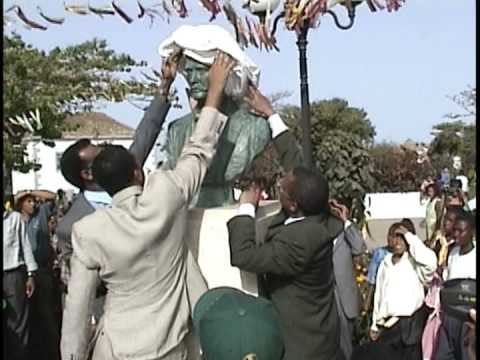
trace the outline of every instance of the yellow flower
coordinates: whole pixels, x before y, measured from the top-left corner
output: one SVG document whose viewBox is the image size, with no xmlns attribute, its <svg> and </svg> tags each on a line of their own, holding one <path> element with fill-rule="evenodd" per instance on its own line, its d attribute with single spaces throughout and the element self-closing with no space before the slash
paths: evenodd
<svg viewBox="0 0 480 360">
<path fill-rule="evenodd" d="M 358 275 L 356 278 L 356 282 L 359 284 L 363 283 L 365 280 L 365 276 L 363 275 Z"/>
</svg>

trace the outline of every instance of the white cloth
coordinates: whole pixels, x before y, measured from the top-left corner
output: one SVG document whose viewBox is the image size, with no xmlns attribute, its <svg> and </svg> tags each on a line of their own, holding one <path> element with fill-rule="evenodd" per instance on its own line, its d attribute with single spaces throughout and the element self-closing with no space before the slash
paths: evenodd
<svg viewBox="0 0 480 360">
<path fill-rule="evenodd" d="M 467 253 L 463 255 L 460 254 L 460 246 L 455 246 L 451 251 L 448 257 L 448 267 L 446 276 L 446 280 L 461 278 L 467 278 L 476 279 L 476 253 L 475 242 L 473 249 Z"/>
<path fill-rule="evenodd" d="M 428 284 L 433 278 L 437 261 L 435 253 L 424 245 L 422 241 L 415 235 L 411 233 L 407 233 L 404 238 L 409 245 L 409 251 L 404 253 L 400 260 L 394 265 L 392 261 L 392 253 L 387 254 L 380 265 L 377 275 L 371 329 L 378 330 L 377 325 L 384 325 L 386 320 L 390 317 L 403 316 L 410 316 L 422 306 L 425 296 L 424 286 Z"/>
<path fill-rule="evenodd" d="M 256 210 L 254 205 L 250 203 L 242 203 L 244 204 L 240 204 L 238 209 L 237 211 L 237 215 L 244 215 L 249 216 L 253 218 L 255 218 L 255 216 Z"/>
<path fill-rule="evenodd" d="M 279 114 L 275 113 L 268 118 L 268 122 L 272 133 L 272 138 L 275 138 L 281 134 L 286 131 L 288 131 L 288 128 L 281 118 Z"/>
<path fill-rule="evenodd" d="M 209 65 L 213 64 L 217 50 L 220 50 L 228 54 L 238 62 L 238 65 L 234 67 L 233 73 L 238 75 L 231 78 L 235 84 L 232 84 L 234 88 L 243 88 L 242 82 L 245 76 L 257 87 L 259 81 L 260 71 L 258 67 L 246 54 L 240 47 L 233 36 L 225 29 L 216 25 L 201 25 L 197 26 L 183 25 L 176 30 L 159 45 L 158 51 L 162 59 L 166 58 L 174 52 L 177 48 L 182 48 L 184 55 L 204 64 Z"/>
<path fill-rule="evenodd" d="M 468 192 L 469 190 L 468 182 L 468 178 L 466 176 L 462 175 L 459 175 L 455 178 L 460 181 L 462 185 L 462 191 L 464 192 Z"/>
</svg>

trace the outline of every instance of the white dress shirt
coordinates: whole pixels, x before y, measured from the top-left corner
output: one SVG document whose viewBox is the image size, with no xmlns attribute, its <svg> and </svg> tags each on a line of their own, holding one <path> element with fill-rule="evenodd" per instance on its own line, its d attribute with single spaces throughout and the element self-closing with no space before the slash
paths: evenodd
<svg viewBox="0 0 480 360">
<path fill-rule="evenodd" d="M 3 213 L 3 270 L 14 270 L 22 265 L 26 265 L 28 271 L 35 271 L 38 267 L 35 261 L 32 250 L 27 231 L 26 223 L 19 212 L 15 211 L 8 211 Z"/>
<path fill-rule="evenodd" d="M 460 246 L 458 245 L 453 248 L 450 253 L 448 257 L 448 266 L 446 276 L 446 280 L 462 278 L 467 278 L 476 279 L 476 247 L 474 242 L 474 246 L 472 250 L 465 254 L 460 254 Z"/>
</svg>

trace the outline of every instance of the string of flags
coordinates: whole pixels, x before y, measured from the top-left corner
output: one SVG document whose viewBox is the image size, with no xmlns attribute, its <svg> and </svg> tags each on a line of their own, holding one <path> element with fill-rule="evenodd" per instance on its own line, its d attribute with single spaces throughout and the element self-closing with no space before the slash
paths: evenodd
<svg viewBox="0 0 480 360">
<path fill-rule="evenodd" d="M 215 20 L 219 14 L 223 12 L 226 18 L 234 28 L 238 44 L 244 48 L 252 46 L 258 49 L 269 51 L 273 49 L 279 51 L 272 27 L 276 28 L 278 19 L 272 22 L 272 14 L 279 5 L 281 0 L 243 0 L 242 10 L 248 10 L 246 15 L 240 15 L 229 0 L 224 0 L 221 6 L 219 0 L 199 0 L 202 5 L 210 14 L 210 21 Z M 161 0 L 153 5 L 145 6 L 140 0 L 136 0 L 136 13 L 128 12 L 114 0 L 108 6 L 98 7 L 93 6 L 89 3 L 81 5 L 63 2 L 64 12 L 83 16 L 91 14 L 98 16 L 102 19 L 107 16 L 116 16 L 129 25 L 134 21 L 148 19 L 151 27 L 157 17 L 169 23 L 170 17 L 175 16 L 185 18 L 189 16 L 189 12 L 184 0 Z M 405 0 L 283 0 L 282 10 L 284 25 L 288 30 L 299 31 L 301 24 L 308 23 L 310 27 L 315 28 L 320 24 L 320 17 L 336 5 L 342 5 L 349 9 L 362 2 L 366 3 L 372 12 L 379 10 L 395 11 L 399 10 Z M 59 17 L 47 14 L 37 5 L 36 10 L 43 22 L 33 20 L 33 14 L 26 14 L 20 5 L 13 5 L 4 12 L 4 26 L 9 26 L 18 20 L 27 28 L 44 31 L 48 29 L 48 25 L 62 25 L 66 20 L 65 16 Z M 15 18 L 10 14 L 14 14 Z"/>
</svg>

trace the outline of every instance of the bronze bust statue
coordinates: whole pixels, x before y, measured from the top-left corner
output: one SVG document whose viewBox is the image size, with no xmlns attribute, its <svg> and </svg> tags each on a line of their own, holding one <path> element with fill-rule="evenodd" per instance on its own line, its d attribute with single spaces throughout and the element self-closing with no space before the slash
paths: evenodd
<svg viewBox="0 0 480 360">
<path fill-rule="evenodd" d="M 267 122 L 263 119 L 252 114 L 243 106 L 240 96 L 236 98 L 225 95 L 219 110 L 229 118 L 218 143 L 218 149 L 201 187 L 200 191 L 193 200 L 191 206 L 205 208 L 228 205 L 234 203 L 233 192 L 233 184 L 249 167 L 255 157 L 260 154 L 271 140 L 271 133 Z M 186 80 L 189 88 L 188 94 L 197 104 L 192 112 L 170 123 L 167 136 L 166 145 L 167 159 L 165 165 L 168 169 L 174 167 L 186 140 L 190 137 L 206 97 L 208 88 L 208 74 L 209 66 L 198 62 L 188 57 L 184 57 L 182 66 L 180 71 Z"/>
</svg>

